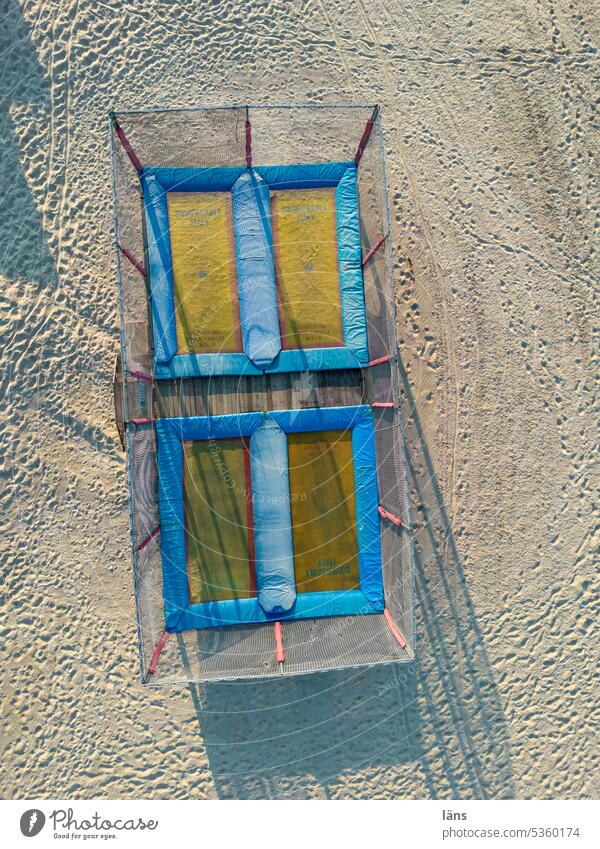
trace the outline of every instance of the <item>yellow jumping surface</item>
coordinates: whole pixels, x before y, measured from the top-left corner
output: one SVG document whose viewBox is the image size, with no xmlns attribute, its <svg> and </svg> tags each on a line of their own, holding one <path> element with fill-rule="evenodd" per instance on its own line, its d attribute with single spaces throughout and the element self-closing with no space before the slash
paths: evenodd
<svg viewBox="0 0 600 849">
<path fill-rule="evenodd" d="M 288 451 L 296 585 L 297 592 L 334 591 L 354 589 L 359 587 L 358 551 L 351 433 L 339 430 L 310 433 L 288 434 Z"/>
<path fill-rule="evenodd" d="M 223 192 L 213 193 L 167 192 L 178 348 L 179 353 L 237 352 L 242 350 L 240 330 L 230 194 Z"/>
<path fill-rule="evenodd" d="M 247 489 L 249 458 L 242 439 L 184 442 L 184 488 L 189 594 L 191 603 L 255 596 L 255 579 L 251 561 L 252 531 L 249 532 Z"/>
<path fill-rule="evenodd" d="M 280 323 L 283 347 L 288 349 L 342 346 L 343 342 L 337 249 L 335 202 L 335 188 L 318 189 L 272 191 L 271 201 L 277 282 L 280 308 Z"/>
</svg>

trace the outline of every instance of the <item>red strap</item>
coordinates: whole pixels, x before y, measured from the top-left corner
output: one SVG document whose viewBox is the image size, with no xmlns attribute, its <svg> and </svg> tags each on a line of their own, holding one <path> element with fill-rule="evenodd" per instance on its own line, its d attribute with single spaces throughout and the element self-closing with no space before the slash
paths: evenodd
<svg viewBox="0 0 600 849">
<path fill-rule="evenodd" d="M 142 168 L 141 162 L 130 144 L 123 130 L 115 120 L 114 123 L 116 133 L 130 160 L 138 172 L 139 173 L 141 172 Z"/>
<path fill-rule="evenodd" d="M 146 270 L 144 266 L 140 263 L 128 249 L 123 247 L 120 244 L 118 247 L 123 254 L 130 262 L 142 276 L 146 277 Z"/>
<path fill-rule="evenodd" d="M 157 527 L 138 547 L 138 551 L 140 551 L 159 533 L 160 529 L 160 527 Z"/>
<path fill-rule="evenodd" d="M 364 150 L 372 132 L 377 115 L 379 110 L 378 106 L 375 106 L 371 117 L 367 122 L 358 146 L 354 159 L 355 164 L 358 165 L 363 154 Z"/>
<path fill-rule="evenodd" d="M 371 134 L 374 124 L 372 120 L 373 119 L 369 119 L 364 130 L 356 153 L 354 159 L 355 164 L 359 165 L 358 164 L 363 155 L 366 144 Z"/>
</svg>

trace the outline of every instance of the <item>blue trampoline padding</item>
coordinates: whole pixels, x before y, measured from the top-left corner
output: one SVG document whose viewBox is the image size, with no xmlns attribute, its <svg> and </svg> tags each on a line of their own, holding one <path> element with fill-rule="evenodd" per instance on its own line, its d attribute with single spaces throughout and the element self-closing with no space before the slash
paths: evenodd
<svg viewBox="0 0 600 849">
<path fill-rule="evenodd" d="M 237 180 L 247 169 L 242 167 L 184 168 L 150 166 L 143 169 L 143 174 L 154 177 L 166 191 L 191 192 L 230 191 Z M 353 161 L 309 164 L 299 164 L 280 166 L 257 166 L 252 169 L 273 189 L 292 189 L 333 187 L 337 185 L 348 168 L 357 170 Z"/>
<path fill-rule="evenodd" d="M 250 170 L 242 167 L 200 168 L 143 168 L 142 183 L 146 215 L 155 356 L 155 375 L 157 379 L 189 377 L 204 375 L 259 375 L 265 372 L 275 373 L 309 370 L 315 371 L 363 367 L 368 363 L 367 334 L 362 273 L 356 167 L 353 161 L 279 166 L 260 166 Z M 265 365 L 279 338 L 278 316 L 270 295 L 260 314 L 261 331 L 255 334 L 245 331 L 246 313 L 242 314 L 242 290 L 249 292 L 248 280 L 250 273 L 243 272 L 238 280 L 244 353 L 218 354 L 177 354 L 177 345 L 167 198 L 167 191 L 232 191 L 237 181 L 248 173 L 261 178 L 269 189 L 277 190 L 328 187 L 336 187 L 336 219 L 342 319 L 345 347 L 281 351 Z M 262 358 L 255 353 L 257 365 L 253 364 L 254 338 L 262 339 L 269 352 Z M 260 190 L 265 207 L 262 221 L 270 220 L 270 208 L 267 216 L 268 190 Z M 248 321 L 257 316 L 256 298 L 248 302 Z M 240 261 L 236 225 L 236 262 Z M 270 287 L 261 283 L 261 291 L 266 295 Z M 256 345 L 260 352 L 262 342 Z"/>
<path fill-rule="evenodd" d="M 324 348 L 322 349 L 287 350 L 281 351 L 270 367 L 262 370 L 254 366 L 245 354 L 191 354 L 175 356 L 168 364 L 157 363 L 155 367 L 155 378 L 160 379 L 194 377 L 199 375 L 261 375 L 267 373 L 278 373 L 300 371 L 312 371 L 359 368 L 365 363 L 349 348 Z"/>
<path fill-rule="evenodd" d="M 254 365 L 261 370 L 268 368 L 281 349 L 274 261 L 269 187 L 262 178 L 251 169 L 247 169 L 235 182 L 231 191 L 239 306 L 244 352 Z"/>
<path fill-rule="evenodd" d="M 155 358 L 157 363 L 169 362 L 177 353 L 177 344 L 170 241 L 169 223 L 166 191 L 154 176 L 142 172 L 141 181 L 145 209 L 149 273 L 152 289 L 152 312 Z"/>
<path fill-rule="evenodd" d="M 155 167 L 151 166 L 143 168 L 143 174 L 154 177 L 165 191 L 182 192 L 230 192 L 236 180 L 248 169 L 244 167 L 187 168 L 166 167 Z"/>
<path fill-rule="evenodd" d="M 187 548 L 186 547 L 183 482 L 183 444 L 162 421 L 156 422 L 157 440 L 157 458 L 159 473 L 159 500 L 161 539 L 161 550 L 163 581 L 163 594 L 165 606 L 165 623 L 167 628 L 179 621 L 188 604 Z"/>
<path fill-rule="evenodd" d="M 298 189 L 335 187 L 349 169 L 357 170 L 353 161 L 348 162 L 336 162 L 312 164 L 300 164 L 280 166 L 257 166 L 255 168 L 272 190 Z"/>
<path fill-rule="evenodd" d="M 259 605 L 268 614 L 281 614 L 287 612 L 296 601 L 296 593 L 291 518 L 287 444 L 286 433 L 269 417 L 255 430 L 250 440 L 251 473 L 257 596 Z"/>
<path fill-rule="evenodd" d="M 157 420 L 160 530 L 166 629 L 172 631 L 247 623 L 381 612 L 384 608 L 373 419 L 370 407 L 362 406 L 242 414 Z M 188 590 L 182 465 L 184 440 L 219 439 L 254 435 L 264 422 L 273 422 L 285 433 L 339 429 L 351 429 L 354 467 L 356 518 L 358 533 L 360 588 L 352 591 L 297 594 L 292 607 L 285 613 L 266 613 L 256 598 L 208 602 L 189 605 Z M 274 484 L 271 493 L 279 489 Z M 257 524 L 255 515 L 255 540 Z"/>
<path fill-rule="evenodd" d="M 358 615 L 383 612 L 383 605 L 370 604 L 361 590 L 351 590 L 336 592 L 318 592 L 297 594 L 295 604 L 287 613 L 271 615 L 265 613 L 255 599 L 228 600 L 189 605 L 178 619 L 176 627 L 166 629 L 180 631 L 201 628 L 223 627 L 235 625 L 264 623 L 276 621 L 291 621 L 300 619 Z"/>
</svg>

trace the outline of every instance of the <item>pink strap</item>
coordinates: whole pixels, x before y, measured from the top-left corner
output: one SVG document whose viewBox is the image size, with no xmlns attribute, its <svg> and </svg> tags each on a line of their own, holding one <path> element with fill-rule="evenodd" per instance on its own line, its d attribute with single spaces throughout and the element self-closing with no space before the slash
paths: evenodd
<svg viewBox="0 0 600 849">
<path fill-rule="evenodd" d="M 280 622 L 275 622 L 274 627 L 274 633 L 276 645 L 276 653 L 275 651 L 276 660 L 280 663 L 284 662 L 285 658 L 285 653 L 283 645 L 282 632 L 282 626 Z"/>
<path fill-rule="evenodd" d="M 151 660 L 148 671 L 148 675 L 153 675 L 156 670 L 158 663 L 159 658 L 163 648 L 167 640 L 168 636 L 168 632 L 165 632 L 161 637 L 156 647 Z"/>
<path fill-rule="evenodd" d="M 392 408 L 394 407 L 394 403 L 392 402 L 375 402 L 370 406 L 377 408 Z"/>
<path fill-rule="evenodd" d="M 368 362 L 368 367 L 372 367 L 386 362 L 390 361 L 391 357 L 389 354 L 381 357 Z"/>
<path fill-rule="evenodd" d="M 137 426 L 142 425 L 152 424 L 154 420 L 151 418 L 137 418 L 131 420 L 133 424 Z"/>
<path fill-rule="evenodd" d="M 400 645 L 403 649 L 407 647 L 406 641 L 394 622 L 391 615 L 387 609 L 388 608 L 384 608 L 384 616 L 389 626 L 392 633 Z"/>
<path fill-rule="evenodd" d="M 379 249 L 383 245 L 385 241 L 385 236 L 381 236 L 380 238 L 373 246 L 368 252 L 362 261 L 362 266 L 364 267 L 372 257 Z"/>
</svg>

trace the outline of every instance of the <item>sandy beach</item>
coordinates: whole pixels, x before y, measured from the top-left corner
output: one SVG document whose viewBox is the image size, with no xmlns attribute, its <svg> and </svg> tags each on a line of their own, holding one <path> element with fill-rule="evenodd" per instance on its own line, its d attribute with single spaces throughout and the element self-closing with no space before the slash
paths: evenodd
<svg viewBox="0 0 600 849">
<path fill-rule="evenodd" d="M 597 487 L 597 260 L 594 243 L 598 198 L 598 133 L 593 104 L 598 90 L 598 23 L 591 0 L 463 3 L 385 0 L 159 3 L 3 0 L 0 6 L 0 303 L 2 402 L 0 409 L 1 607 L 2 798 L 398 798 L 598 798 L 600 755 L 593 731 L 598 711 Z M 111 110 L 208 104 L 309 102 L 380 104 L 394 224 L 398 333 L 417 554 L 417 662 L 272 681 L 148 688 L 139 682 L 125 465 L 114 422 L 111 382 L 119 338 L 108 115 Z"/>
</svg>

